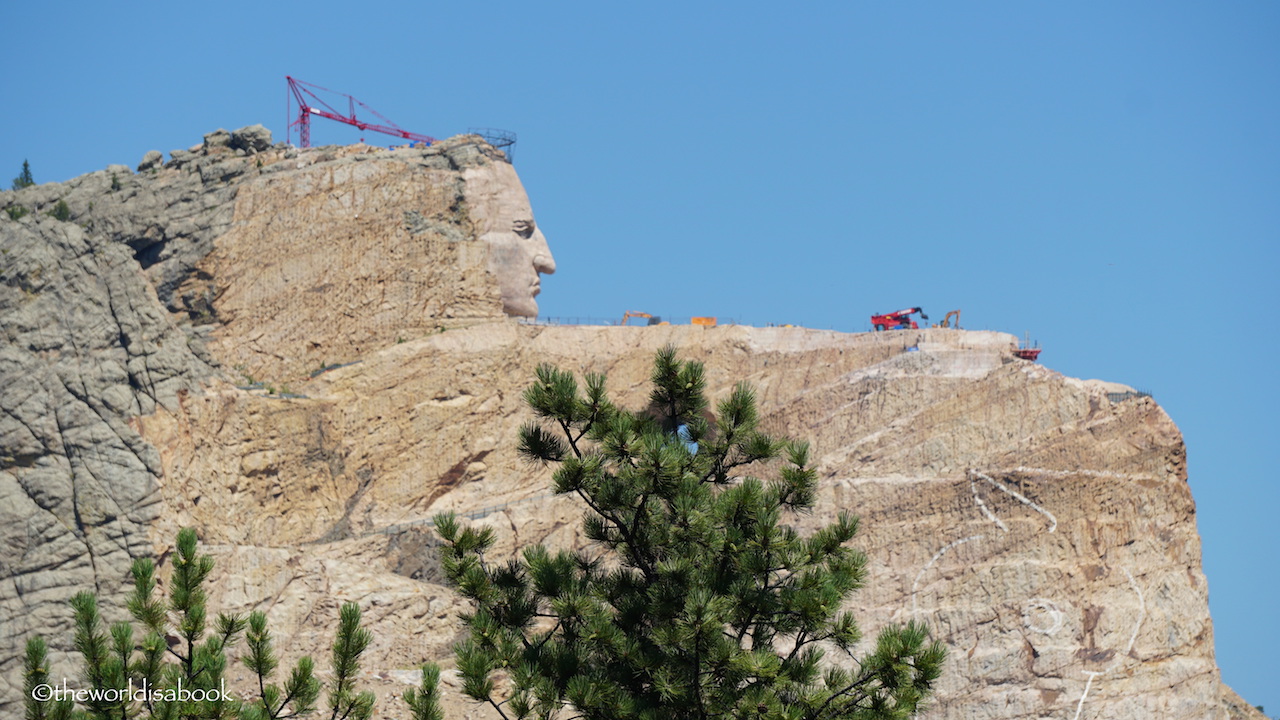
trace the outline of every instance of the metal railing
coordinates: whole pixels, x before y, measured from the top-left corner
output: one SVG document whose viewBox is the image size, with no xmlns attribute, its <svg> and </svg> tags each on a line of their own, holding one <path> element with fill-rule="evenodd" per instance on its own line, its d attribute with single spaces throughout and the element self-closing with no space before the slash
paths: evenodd
<svg viewBox="0 0 1280 720">
<path fill-rule="evenodd" d="M 1117 404 L 1130 399 L 1148 397 L 1152 397 L 1151 393 L 1143 390 L 1135 390 L 1116 393 L 1107 392 L 1107 396 L 1110 401 Z"/>
<path fill-rule="evenodd" d="M 482 127 L 473 127 L 468 129 L 468 134 L 480 135 L 488 143 L 495 148 L 503 151 L 509 161 L 513 163 L 513 152 L 517 137 L 516 133 L 502 129 Z"/>
<path fill-rule="evenodd" d="M 621 326 L 621 321 L 616 318 L 590 317 L 586 316 L 563 317 L 541 317 L 535 318 L 519 318 L 518 323 L 541 326 Z M 691 317 L 670 317 L 663 315 L 657 315 L 658 322 L 670 325 L 693 325 Z M 717 318 L 716 325 L 720 326 L 739 325 L 738 319 L 730 318 Z M 648 321 L 642 318 L 638 318 L 628 322 L 627 327 L 646 327 Z"/>
</svg>

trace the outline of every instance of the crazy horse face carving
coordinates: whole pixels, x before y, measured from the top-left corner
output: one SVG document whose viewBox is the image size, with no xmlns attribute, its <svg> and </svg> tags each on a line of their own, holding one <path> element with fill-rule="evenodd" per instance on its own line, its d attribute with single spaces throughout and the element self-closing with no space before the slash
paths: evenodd
<svg viewBox="0 0 1280 720">
<path fill-rule="evenodd" d="M 540 291 L 540 274 L 554 274 L 556 266 L 545 238 L 537 226 L 526 194 L 512 166 L 506 162 L 496 161 L 468 168 L 463 172 L 470 215 L 478 236 L 489 248 L 489 270 L 498 280 L 504 312 L 512 316 L 535 317 L 539 314 L 536 298 Z"/>
</svg>

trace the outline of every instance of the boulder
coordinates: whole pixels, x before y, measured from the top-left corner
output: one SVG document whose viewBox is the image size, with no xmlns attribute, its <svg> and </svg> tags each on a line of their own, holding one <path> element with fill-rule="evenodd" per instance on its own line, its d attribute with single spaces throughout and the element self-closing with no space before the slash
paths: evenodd
<svg viewBox="0 0 1280 720">
<path fill-rule="evenodd" d="M 196 158 L 199 154 L 184 150 L 172 150 L 170 153 L 170 161 L 164 166 L 169 167 L 181 167 Z"/>
<path fill-rule="evenodd" d="M 204 135 L 203 151 L 207 152 L 214 149 L 228 147 L 232 138 L 231 133 L 221 128 L 210 133 Z"/>
<path fill-rule="evenodd" d="M 157 168 L 161 166 L 163 162 L 163 154 L 157 150 L 151 150 L 146 153 L 137 168 L 138 172 L 143 172 Z"/>
<path fill-rule="evenodd" d="M 261 152 L 271 147 L 272 143 L 272 136 L 270 131 L 261 124 L 256 124 L 238 129 L 232 133 L 230 144 L 232 148 L 244 150 L 249 153 Z"/>
</svg>

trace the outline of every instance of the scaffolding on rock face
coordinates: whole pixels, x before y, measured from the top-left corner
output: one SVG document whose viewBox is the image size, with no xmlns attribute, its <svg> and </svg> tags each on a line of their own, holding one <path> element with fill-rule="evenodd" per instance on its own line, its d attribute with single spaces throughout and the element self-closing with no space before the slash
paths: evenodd
<svg viewBox="0 0 1280 720">
<path fill-rule="evenodd" d="M 1106 393 L 1109 400 L 1113 403 L 1117 404 L 1135 398 L 1139 399 L 1152 397 L 1150 392 L 1143 390 L 1130 390 L 1132 391 L 1114 392 L 1110 392 Z"/>
<path fill-rule="evenodd" d="M 513 149 L 517 138 L 516 133 L 494 128 L 474 127 L 468 129 L 468 134 L 478 135 L 495 148 L 503 151 L 509 162 L 513 162 Z"/>
<path fill-rule="evenodd" d="M 362 130 L 368 130 L 424 144 L 429 146 L 437 142 L 436 138 L 404 130 L 372 108 L 348 94 L 336 92 L 286 75 L 288 88 L 287 95 L 287 106 L 288 120 L 286 141 L 291 141 L 293 129 L 297 129 L 300 148 L 310 148 L 310 123 L 312 116 L 322 117 L 357 127 Z M 346 99 L 347 110 L 345 114 L 325 101 L 313 91 L 321 91 Z M 377 118 L 382 122 L 367 122 L 357 117 L 357 106 Z M 296 102 L 298 108 L 295 120 L 293 106 Z"/>
</svg>

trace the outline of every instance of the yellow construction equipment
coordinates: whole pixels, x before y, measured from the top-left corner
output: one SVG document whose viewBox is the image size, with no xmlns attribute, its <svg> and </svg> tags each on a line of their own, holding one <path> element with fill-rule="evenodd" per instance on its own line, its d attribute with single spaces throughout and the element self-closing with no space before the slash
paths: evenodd
<svg viewBox="0 0 1280 720">
<path fill-rule="evenodd" d="M 648 313 L 627 310 L 619 324 L 626 327 L 630 318 L 637 318 L 648 319 L 647 325 L 668 325 L 668 322 L 662 321 L 660 317 L 652 315 Z"/>
<path fill-rule="evenodd" d="M 941 323 L 935 324 L 932 326 L 935 328 L 949 328 L 960 329 L 959 323 L 961 311 L 957 309 L 949 312 Z M 951 319 L 954 315 L 955 321 L 954 326 L 950 324 Z"/>
<path fill-rule="evenodd" d="M 717 317 L 691 317 L 691 324 L 707 327 L 715 327 L 717 324 Z"/>
</svg>

